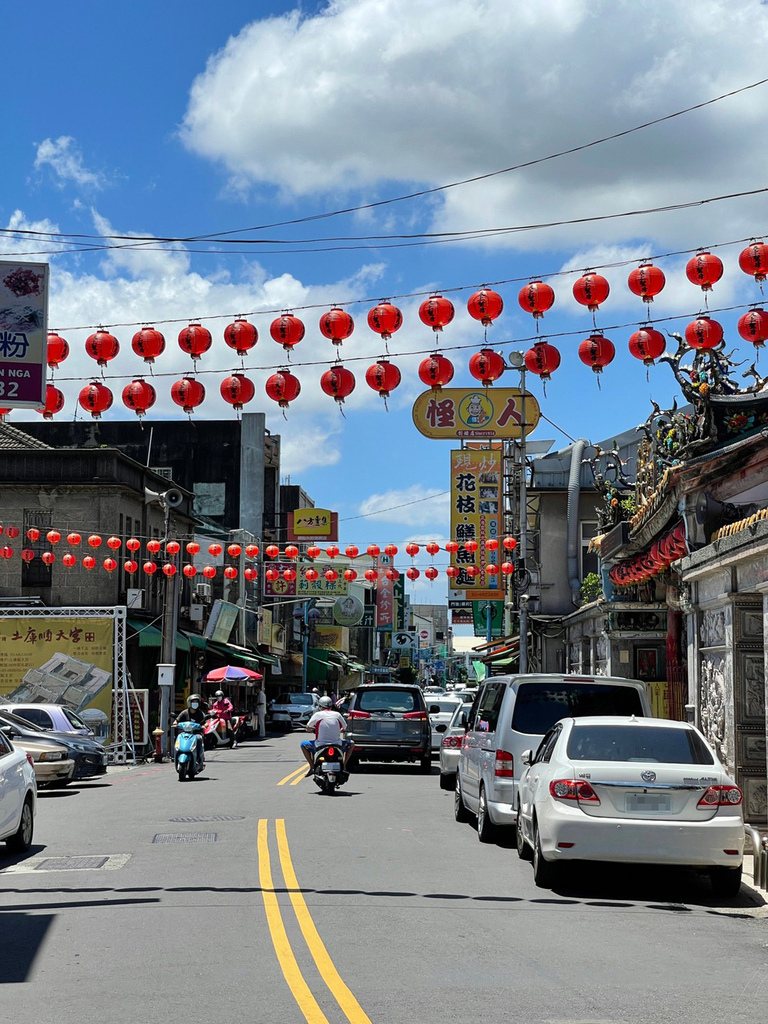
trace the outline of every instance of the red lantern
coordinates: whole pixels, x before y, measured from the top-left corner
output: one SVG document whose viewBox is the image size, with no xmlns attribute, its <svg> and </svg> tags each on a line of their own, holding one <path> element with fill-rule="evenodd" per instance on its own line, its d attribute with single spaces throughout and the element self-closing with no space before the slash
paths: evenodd
<svg viewBox="0 0 768 1024">
<path fill-rule="evenodd" d="M 503 374 L 505 367 L 504 357 L 490 348 L 483 348 L 480 352 L 473 354 L 469 360 L 469 373 L 485 386 L 489 386 Z"/>
<path fill-rule="evenodd" d="M 352 582 L 357 579 L 357 571 L 352 568 L 345 569 L 343 574 L 345 579 L 349 582 Z"/>
<path fill-rule="evenodd" d="M 497 563 L 488 562 L 485 567 L 486 574 L 490 576 L 494 576 L 498 574 L 499 570 Z"/>
<path fill-rule="evenodd" d="M 366 383 L 374 390 L 378 392 L 381 397 L 385 399 L 389 397 L 391 391 L 395 389 L 401 382 L 401 372 L 395 365 L 382 358 L 366 370 Z"/>
<path fill-rule="evenodd" d="M 59 531 L 53 529 L 48 531 L 46 535 L 48 542 L 54 545 L 59 543 L 61 539 L 61 535 Z M 14 533 L 12 528 L 8 528 L 6 532 L 10 538 L 18 535 L 18 530 Z"/>
<path fill-rule="evenodd" d="M 517 542 L 515 538 L 510 536 L 506 536 L 503 540 L 502 544 L 505 550 L 513 550 L 517 547 Z"/>
<path fill-rule="evenodd" d="M 325 579 L 330 582 L 335 582 L 338 578 L 339 574 L 337 570 L 333 569 L 327 569 L 324 574 Z"/>
<path fill-rule="evenodd" d="M 720 280 L 723 274 L 723 263 L 718 257 L 708 252 L 700 252 L 690 259 L 686 265 L 686 276 L 691 283 L 699 285 L 704 292 L 711 290 L 713 284 Z"/>
<path fill-rule="evenodd" d="M 425 549 L 432 557 L 440 551 L 440 546 L 435 542 L 429 542 L 425 545 Z"/>
<path fill-rule="evenodd" d="M 280 577 L 280 571 L 273 567 L 271 567 L 266 570 L 265 575 L 266 579 L 271 582 L 277 581 Z"/>
<path fill-rule="evenodd" d="M 394 568 L 388 568 L 385 573 L 387 579 L 394 582 L 399 579 L 400 575 L 399 571 Z"/>
<path fill-rule="evenodd" d="M 656 329 L 649 327 L 642 327 L 629 337 L 628 347 L 632 356 L 640 360 L 647 366 L 654 364 L 654 360 L 662 355 L 666 346 L 664 335 Z"/>
<path fill-rule="evenodd" d="M 179 542 L 173 540 L 166 543 L 166 550 L 167 554 L 172 555 L 177 555 L 180 551 L 180 546 Z"/>
<path fill-rule="evenodd" d="M 343 404 L 345 399 L 353 392 L 356 383 L 353 373 L 341 365 L 336 365 L 321 375 L 320 385 L 324 393 L 334 398 L 339 404 Z"/>
<path fill-rule="evenodd" d="M 265 549 L 265 553 L 268 557 L 273 559 L 278 557 L 280 552 L 279 546 L 274 544 L 269 544 Z"/>
<path fill-rule="evenodd" d="M 446 575 L 450 578 L 455 578 L 458 576 L 459 572 L 458 568 L 453 565 L 449 565 L 446 569 Z"/>
<path fill-rule="evenodd" d="M 364 575 L 365 579 L 369 582 L 372 583 L 376 582 L 378 577 L 375 569 L 370 568 L 370 569 L 365 570 Z"/>
<path fill-rule="evenodd" d="M 530 313 L 536 318 L 540 318 L 553 306 L 555 299 L 555 293 L 551 286 L 539 280 L 534 280 L 520 290 L 518 297 L 519 304 L 523 310 Z"/>
<path fill-rule="evenodd" d="M 335 307 L 321 316 L 319 323 L 320 330 L 323 336 L 331 340 L 334 345 L 340 345 L 344 339 L 350 337 L 354 330 L 354 321 L 351 315 L 341 308 Z"/>
<path fill-rule="evenodd" d="M 739 265 L 743 272 L 754 277 L 755 281 L 760 282 L 764 281 L 768 272 L 768 245 L 762 242 L 752 242 L 739 254 Z"/>
<path fill-rule="evenodd" d="M 251 581 L 255 581 L 258 577 L 258 571 L 250 567 L 245 569 L 243 574 L 246 580 Z"/>
<path fill-rule="evenodd" d="M 368 555 L 373 558 L 377 558 L 380 553 L 380 547 L 375 544 L 370 544 L 366 550 Z"/>
<path fill-rule="evenodd" d="M 28 563 L 34 559 L 35 555 L 34 550 L 26 548 L 21 550 L 21 556 L 22 560 Z"/>
<path fill-rule="evenodd" d="M 129 538 L 126 542 L 126 547 L 128 551 L 135 552 L 140 549 L 140 541 L 136 538 Z"/>
<path fill-rule="evenodd" d="M 294 346 L 302 340 L 305 334 L 305 326 L 300 319 L 290 314 L 284 314 L 272 322 L 270 326 L 270 334 L 274 341 L 282 345 L 286 352 L 290 352 Z"/>
<path fill-rule="evenodd" d="M 419 308 L 419 317 L 425 325 L 432 327 L 435 332 L 440 331 L 453 320 L 455 313 L 453 303 L 448 299 L 440 295 L 434 295 L 422 302 Z"/>
<path fill-rule="evenodd" d="M 478 320 L 487 328 L 503 311 L 503 301 L 501 296 L 496 292 L 487 288 L 483 288 L 470 296 L 467 303 L 467 308 L 470 316 L 474 319 Z"/>
<path fill-rule="evenodd" d="M 417 555 L 420 549 L 419 545 L 412 542 L 410 542 L 405 545 L 405 550 L 408 555 L 413 558 Z"/>
<path fill-rule="evenodd" d="M 478 548 L 478 544 L 476 540 L 471 539 L 466 541 L 463 546 L 466 551 L 470 553 L 475 553 Z"/>
<path fill-rule="evenodd" d="M 139 378 L 134 380 L 123 389 L 122 398 L 124 405 L 128 408 L 134 410 L 140 420 L 146 412 L 156 402 L 156 390 L 151 384 Z"/>
<path fill-rule="evenodd" d="M 85 344 L 86 353 L 92 358 L 96 360 L 99 366 L 106 366 L 109 361 L 117 356 L 120 350 L 120 346 L 117 338 L 100 326 L 95 333 L 87 338 Z"/>
<path fill-rule="evenodd" d="M 15 538 L 19 536 L 20 532 L 19 528 L 15 526 L 10 526 L 6 528 L 6 532 L 7 536 L 11 538 Z M 56 533 L 58 539 L 56 542 L 60 539 L 60 534 L 56 531 L 51 531 Z"/>
<path fill-rule="evenodd" d="M 242 410 L 243 406 L 252 400 L 255 394 L 255 386 L 250 379 L 239 373 L 235 373 L 223 380 L 220 386 L 220 392 L 223 399 L 237 411 Z"/>
<path fill-rule="evenodd" d="M 70 553 L 66 553 L 62 558 L 62 562 L 67 568 L 71 568 L 76 564 L 77 560 L 75 556 Z"/>
<path fill-rule="evenodd" d="M 292 559 L 296 559 L 299 553 L 299 549 L 294 545 L 287 545 L 284 550 L 284 554 L 286 558 Z"/>
<path fill-rule="evenodd" d="M 319 572 L 314 568 L 310 567 L 304 571 L 304 578 L 311 582 L 315 582 L 319 577 Z"/>
<path fill-rule="evenodd" d="M 631 271 L 628 277 L 628 288 L 636 295 L 640 297 L 647 303 L 652 302 L 655 296 L 663 290 L 666 282 L 665 276 L 662 270 L 651 263 L 646 262 Z"/>
<path fill-rule="evenodd" d="M 121 539 L 114 536 L 110 536 L 107 541 L 107 546 L 112 550 L 117 550 L 121 547 L 122 543 Z"/>
<path fill-rule="evenodd" d="M 292 568 L 288 568 L 282 572 L 282 576 L 286 581 L 291 582 L 295 581 L 297 574 L 296 570 Z"/>
<path fill-rule="evenodd" d="M 701 314 L 697 319 L 688 324 L 685 330 L 685 340 L 691 348 L 698 350 L 707 350 L 714 349 L 723 339 L 723 329 L 719 322 Z"/>
<path fill-rule="evenodd" d="M 252 544 L 248 544 L 245 549 L 246 556 L 250 558 L 256 558 L 259 553 L 259 549 L 258 545 Z M 187 550 L 190 550 L 189 545 Z"/>
<path fill-rule="evenodd" d="M 4 546 L 0 551 L 0 553 L 4 559 L 11 559 L 13 556 L 13 549 L 9 546 Z"/>
<path fill-rule="evenodd" d="M 739 318 L 737 326 L 739 335 L 746 340 L 751 342 L 757 348 L 763 347 L 765 341 L 768 337 L 768 313 L 761 308 L 753 308 Z"/>
<path fill-rule="evenodd" d="M 211 579 L 215 578 L 216 574 L 216 567 L 212 565 L 207 565 L 203 567 L 202 572 L 203 576 L 207 579 Z"/>
<path fill-rule="evenodd" d="M 390 557 L 394 557 L 398 554 L 398 549 L 396 545 L 392 544 L 387 544 L 384 549 L 385 554 Z"/>
<path fill-rule="evenodd" d="M 421 575 L 418 569 L 412 566 L 406 570 L 406 575 L 409 580 L 415 580 Z"/>
<path fill-rule="evenodd" d="M 289 403 L 297 398 L 301 389 L 300 381 L 291 374 L 288 369 L 284 369 L 269 377 L 265 385 L 267 396 L 276 401 L 283 410 L 288 407 Z"/>
<path fill-rule="evenodd" d="M 132 342 L 132 347 L 134 352 L 138 355 L 143 358 L 146 363 L 150 365 L 154 363 L 154 360 L 164 352 L 166 344 L 163 334 L 152 327 L 144 327 L 133 335 Z"/>
<path fill-rule="evenodd" d="M 192 356 L 193 362 L 197 361 L 201 355 L 209 350 L 212 344 L 212 337 L 210 332 L 198 322 L 192 322 L 178 334 L 178 346 L 186 353 Z"/>
<path fill-rule="evenodd" d="M 232 566 L 226 566 L 223 571 L 225 578 L 230 579 L 235 579 L 238 574 L 238 569 Z"/>
<path fill-rule="evenodd" d="M 40 536 L 40 532 L 38 528 L 33 527 L 27 530 L 27 537 L 30 541 L 34 542 L 38 540 Z"/>
<path fill-rule="evenodd" d="M 106 571 L 110 573 L 114 571 L 117 567 L 117 563 L 115 559 L 108 557 L 103 562 L 103 567 Z"/>
<path fill-rule="evenodd" d="M 574 283 L 573 294 L 576 300 L 593 312 L 597 310 L 602 302 L 606 300 L 610 291 L 609 282 L 602 276 L 592 272 L 587 272 Z"/>
<path fill-rule="evenodd" d="M 41 556 L 42 561 L 47 565 L 52 565 L 55 561 L 55 553 L 48 551 L 44 551 Z"/>
<path fill-rule="evenodd" d="M 79 533 L 74 532 L 67 535 L 67 542 L 72 546 L 78 546 L 81 542 L 82 538 Z"/>
<path fill-rule="evenodd" d="M 431 581 L 437 578 L 438 574 L 438 570 L 433 566 L 429 566 L 425 571 L 425 576 Z"/>
<path fill-rule="evenodd" d="M 331 545 L 326 548 L 326 553 L 329 558 L 333 559 L 337 557 L 340 553 L 340 549 L 335 545 Z"/>
<path fill-rule="evenodd" d="M 86 570 L 90 571 L 94 569 L 96 565 L 96 561 L 94 557 L 89 555 L 84 557 L 82 561 L 83 566 Z M 146 568 L 145 566 L 145 571 L 147 571 Z"/>
<path fill-rule="evenodd" d="M 138 563 L 133 560 L 127 560 L 124 564 L 124 569 L 126 573 L 130 574 L 134 574 L 138 569 Z M 74 558 L 74 556 L 65 556 L 65 558 L 70 557 Z"/>
<path fill-rule="evenodd" d="M 599 374 L 615 357 L 615 347 L 608 339 L 598 334 L 592 334 L 580 344 L 578 352 L 579 358 L 585 365 L 590 366 L 595 373 Z"/>
<path fill-rule="evenodd" d="M 422 382 L 437 392 L 450 382 L 454 374 L 454 368 L 450 360 L 438 353 L 434 353 L 422 361 L 419 366 L 418 373 Z"/>
<path fill-rule="evenodd" d="M 535 344 L 533 348 L 527 350 L 524 357 L 527 370 L 535 375 L 540 376 L 543 381 L 548 381 L 552 373 L 556 371 L 560 364 L 561 359 L 558 349 L 546 342 L 540 342 Z"/>
<path fill-rule="evenodd" d="M 501 564 L 501 572 L 505 575 L 511 575 L 514 571 L 514 566 L 512 562 L 506 561 Z"/>
<path fill-rule="evenodd" d="M 497 538 L 489 538 L 484 542 L 484 546 L 486 550 L 491 551 L 497 550 L 499 546 L 499 542 Z"/>
<path fill-rule="evenodd" d="M 159 553 L 161 549 L 161 542 L 156 539 L 152 539 L 147 542 L 146 548 L 149 552 L 155 554 Z"/>
<path fill-rule="evenodd" d="M 49 368 L 55 369 L 68 357 L 70 349 L 68 344 L 64 338 L 53 332 L 47 333 L 47 364 Z"/>
<path fill-rule="evenodd" d="M 184 377 L 172 384 L 171 393 L 172 400 L 178 405 L 182 407 L 185 413 L 190 414 L 202 403 L 205 397 L 205 389 L 203 385 L 194 378 L 188 377 Z"/>
<path fill-rule="evenodd" d="M 185 545 L 185 549 L 187 553 L 193 556 L 200 552 L 200 545 L 194 541 L 190 541 Z"/>
<path fill-rule="evenodd" d="M 209 545 L 208 550 L 209 554 L 213 557 L 217 557 L 221 555 L 223 551 L 223 548 L 221 544 L 215 542 Z"/>
<path fill-rule="evenodd" d="M 166 577 L 170 577 L 174 576 L 177 572 L 177 568 L 174 564 L 170 563 L 165 563 L 162 567 L 162 571 Z"/>
<path fill-rule="evenodd" d="M 45 404 L 43 409 L 38 410 L 46 420 L 51 420 L 56 413 L 60 412 L 64 408 L 65 400 L 63 393 L 57 388 L 50 384 L 46 384 L 46 391 Z"/>
<path fill-rule="evenodd" d="M 316 545 L 309 545 L 307 548 L 306 553 L 309 558 L 314 559 L 318 557 L 321 553 L 321 549 Z"/>
<path fill-rule="evenodd" d="M 357 546 L 353 545 L 348 545 L 345 550 L 345 555 L 349 558 L 355 558 L 359 555 L 359 550 Z"/>
<path fill-rule="evenodd" d="M 78 399 L 79 404 L 84 410 L 89 411 L 94 419 L 100 419 L 101 413 L 110 408 L 113 402 L 113 395 L 110 389 L 101 383 L 94 381 L 84 387 L 80 392 Z"/>
<path fill-rule="evenodd" d="M 190 564 L 185 564 L 182 570 L 183 574 L 188 578 L 193 578 L 197 573 L 197 569 L 194 565 Z"/>
<path fill-rule="evenodd" d="M 388 341 L 395 332 L 402 326 L 403 318 L 400 309 L 388 302 L 380 302 L 369 311 L 367 319 L 370 329 L 381 336 L 384 341 Z"/>
<path fill-rule="evenodd" d="M 241 357 L 245 356 L 256 344 L 258 340 L 258 332 L 256 327 L 248 321 L 239 317 L 224 329 L 224 342 Z"/>
<path fill-rule="evenodd" d="M 460 546 L 458 542 L 453 540 L 451 540 L 446 542 L 445 547 L 446 552 L 453 554 L 457 552 Z"/>
</svg>

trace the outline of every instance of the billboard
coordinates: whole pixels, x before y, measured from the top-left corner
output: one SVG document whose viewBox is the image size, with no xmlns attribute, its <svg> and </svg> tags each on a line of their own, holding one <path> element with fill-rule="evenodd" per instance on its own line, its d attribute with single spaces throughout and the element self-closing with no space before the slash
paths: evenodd
<svg viewBox="0 0 768 1024">
<path fill-rule="evenodd" d="M 491 562 L 497 564 L 498 551 L 486 551 L 485 541 L 492 538 L 501 539 L 503 516 L 502 487 L 502 451 L 499 447 L 455 450 L 451 452 L 451 537 L 461 545 L 452 556 L 452 563 L 458 570 L 458 574 L 450 579 L 449 592 L 463 591 L 468 599 L 490 596 L 500 599 L 503 595 L 497 575 L 489 575 L 485 567 Z M 477 543 L 477 550 L 468 552 L 463 545 L 470 540 Z"/>
<path fill-rule="evenodd" d="M 517 388 L 480 387 L 472 389 L 443 388 L 438 392 L 431 390 L 418 396 L 411 411 L 414 425 L 425 436 L 435 439 L 491 439 L 496 438 L 517 439 L 532 432 L 540 419 L 540 408 L 534 396 Z"/>
<path fill-rule="evenodd" d="M 0 406 L 11 408 L 39 408 L 45 405 L 46 375 L 48 283 L 49 268 L 47 264 L 11 261 L 1 261 L 0 266 Z"/>
<path fill-rule="evenodd" d="M 114 638 L 115 622 L 114 617 L 38 616 L 31 617 L 10 615 L 0 617 L 0 697 L 6 701 L 66 704 L 79 712 L 89 708 L 103 711 L 112 721 L 112 690 L 115 642 Z"/>
<path fill-rule="evenodd" d="M 338 541 L 338 513 L 327 509 L 311 508 L 293 510 L 288 517 L 287 540 L 293 543 L 308 541 Z"/>
</svg>

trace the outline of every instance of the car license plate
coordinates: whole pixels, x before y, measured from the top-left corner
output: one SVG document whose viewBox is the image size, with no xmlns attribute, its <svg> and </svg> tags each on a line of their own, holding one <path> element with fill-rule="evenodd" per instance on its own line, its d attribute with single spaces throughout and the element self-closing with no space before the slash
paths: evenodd
<svg viewBox="0 0 768 1024">
<path fill-rule="evenodd" d="M 625 799 L 625 810 L 628 812 L 669 812 L 671 808 L 670 795 L 645 793 L 643 794 L 626 794 Z"/>
<path fill-rule="evenodd" d="M 323 772 L 330 772 L 335 773 L 340 771 L 340 763 L 323 763 L 322 768 Z"/>
<path fill-rule="evenodd" d="M 382 722 L 384 723 L 379 723 L 378 730 L 382 735 L 395 735 L 397 732 L 397 722 Z"/>
</svg>

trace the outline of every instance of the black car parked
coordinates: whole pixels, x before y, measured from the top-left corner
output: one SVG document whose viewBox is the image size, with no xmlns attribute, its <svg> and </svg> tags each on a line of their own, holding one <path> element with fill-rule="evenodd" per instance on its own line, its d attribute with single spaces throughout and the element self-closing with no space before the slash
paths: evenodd
<svg viewBox="0 0 768 1024">
<path fill-rule="evenodd" d="M 355 758 L 361 761 L 396 762 L 418 762 L 422 771 L 428 774 L 431 770 L 431 729 L 424 697 L 420 688 L 415 685 L 381 683 L 359 686 L 353 695 L 346 716 L 348 724 L 348 737 L 355 742 Z"/>
<path fill-rule="evenodd" d="M 52 745 L 65 746 L 68 751 L 68 758 L 75 760 L 75 770 L 72 779 L 84 779 L 104 774 L 107 770 L 107 755 L 104 747 L 88 737 L 49 730 L 44 730 L 11 713 L 0 711 L 0 728 L 9 739 L 26 738 L 43 743 L 48 742 Z M 69 780 L 51 783 L 52 787 L 65 785 Z"/>
</svg>

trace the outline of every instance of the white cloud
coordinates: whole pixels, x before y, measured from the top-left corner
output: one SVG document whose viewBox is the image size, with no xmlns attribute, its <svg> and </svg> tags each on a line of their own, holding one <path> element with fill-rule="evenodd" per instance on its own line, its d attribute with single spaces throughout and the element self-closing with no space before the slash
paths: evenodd
<svg viewBox="0 0 768 1024">
<path fill-rule="evenodd" d="M 526 6 L 502 0 L 337 0 L 309 17 L 297 10 L 248 25 L 211 59 L 192 87 L 181 135 L 189 149 L 224 166 L 232 178 L 296 195 L 320 195 L 327 203 L 358 187 L 393 195 L 422 183 L 431 186 L 505 167 L 595 140 L 745 85 L 762 74 L 743 54 L 763 51 L 768 43 L 768 8 L 757 0 L 701 0 L 693 17 L 689 0 L 673 0 L 653 6 L 613 0 L 543 0 Z M 432 225 L 453 230 L 547 222 L 681 202 L 763 186 L 759 170 L 768 153 L 763 125 L 766 87 L 762 87 L 582 153 L 442 193 Z M 764 203 L 759 196 L 682 213 L 516 235 L 493 243 L 528 248 L 646 236 L 661 242 L 683 232 L 693 245 L 751 235 Z M 414 203 L 392 208 L 410 216 Z"/>
<path fill-rule="evenodd" d="M 47 167 L 51 169 L 61 185 L 65 183 L 74 183 L 82 188 L 100 190 L 105 187 L 106 180 L 103 174 L 89 170 L 84 164 L 82 155 L 75 140 L 69 136 L 61 136 L 54 140 L 48 138 L 38 145 L 34 167 L 39 170 Z"/>
<path fill-rule="evenodd" d="M 436 488 L 427 488 L 420 484 L 416 484 L 401 490 L 394 489 L 380 494 L 372 494 L 359 505 L 359 514 L 370 517 L 371 521 L 410 526 L 421 526 L 430 519 L 445 523 L 449 513 L 449 495 Z"/>
</svg>

